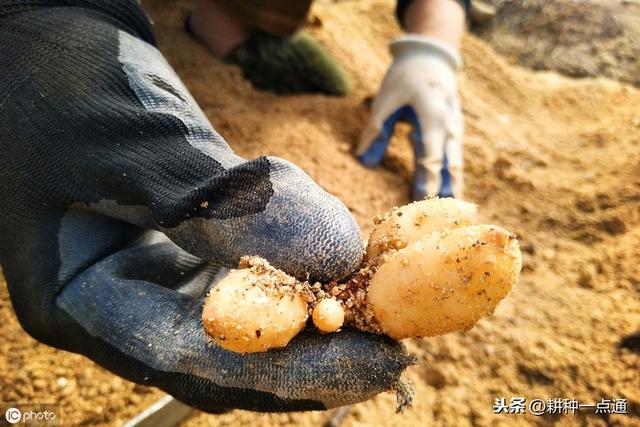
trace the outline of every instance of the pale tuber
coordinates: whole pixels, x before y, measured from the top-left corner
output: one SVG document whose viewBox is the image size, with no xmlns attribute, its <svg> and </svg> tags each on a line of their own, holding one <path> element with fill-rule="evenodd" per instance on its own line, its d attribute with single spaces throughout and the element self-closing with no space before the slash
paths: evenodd
<svg viewBox="0 0 640 427">
<path fill-rule="evenodd" d="M 276 273 L 269 265 L 233 270 L 212 289 L 203 310 L 203 321 L 206 332 L 223 348 L 237 352 L 247 353 L 264 351 L 271 348 L 283 347 L 302 330 L 307 320 L 308 303 L 304 295 L 295 289 L 296 280 L 281 272 Z"/>
<path fill-rule="evenodd" d="M 361 270 L 345 283 L 313 284 L 299 281 L 274 268 L 258 257 L 244 257 L 238 270 L 234 270 L 214 287 L 206 299 L 203 315 L 205 330 L 222 347 L 232 351 L 249 353 L 285 346 L 302 329 L 310 314 L 315 326 L 323 333 L 335 332 L 345 325 L 366 331 L 386 334 L 395 339 L 430 336 L 471 328 L 481 317 L 490 315 L 516 282 L 521 268 L 521 255 L 515 236 L 500 227 L 489 225 L 476 225 L 476 208 L 473 204 L 453 199 L 432 198 L 392 210 L 374 220 L 376 226 L 370 237 L 366 252 L 367 256 Z"/>
<path fill-rule="evenodd" d="M 520 252 L 515 238 L 503 229 L 487 225 L 479 225 L 428 234 L 390 257 L 379 267 L 369 282 L 367 301 L 374 313 L 375 318 L 384 333 L 396 339 L 437 335 L 471 328 L 481 317 L 491 314 L 500 300 L 505 297 L 516 280 L 520 269 Z"/>
<path fill-rule="evenodd" d="M 434 198 L 423 201 L 415 202 L 399 208 L 395 208 L 383 215 L 373 218 L 376 226 L 370 236 L 367 248 L 367 255 L 369 259 L 373 259 L 381 253 L 391 249 L 399 249 L 431 232 L 476 224 L 477 210 L 475 204 L 452 198 Z"/>
<path fill-rule="evenodd" d="M 313 309 L 312 318 L 314 325 L 322 332 L 328 333 L 329 332 L 334 332 L 341 328 L 344 322 L 344 310 L 341 305 L 336 299 L 326 298 L 317 303 L 316 307 Z"/>
</svg>

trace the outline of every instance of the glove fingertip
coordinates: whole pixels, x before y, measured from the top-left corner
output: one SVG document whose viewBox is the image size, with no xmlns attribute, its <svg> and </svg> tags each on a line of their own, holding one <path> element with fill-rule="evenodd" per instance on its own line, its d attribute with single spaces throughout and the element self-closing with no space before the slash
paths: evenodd
<svg viewBox="0 0 640 427">
<path fill-rule="evenodd" d="M 385 132 L 384 127 L 381 132 L 366 144 L 362 144 L 365 148 L 359 150 L 357 157 L 358 161 L 365 166 L 371 168 L 377 167 L 383 160 L 390 138 L 390 132 Z"/>
</svg>

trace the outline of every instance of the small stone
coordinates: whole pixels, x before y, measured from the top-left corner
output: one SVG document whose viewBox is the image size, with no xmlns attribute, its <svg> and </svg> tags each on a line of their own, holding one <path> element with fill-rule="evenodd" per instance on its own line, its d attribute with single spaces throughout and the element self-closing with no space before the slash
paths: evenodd
<svg viewBox="0 0 640 427">
<path fill-rule="evenodd" d="M 586 199 L 580 199 L 575 202 L 575 207 L 582 212 L 591 213 L 595 211 L 595 207 L 592 200 Z"/>
<path fill-rule="evenodd" d="M 314 27 L 318 28 L 322 27 L 323 23 L 321 18 L 317 15 L 313 14 L 308 18 L 307 23 L 310 27 Z"/>
<path fill-rule="evenodd" d="M 608 209 L 614 207 L 615 205 L 611 200 L 611 199 L 608 195 L 604 194 L 598 194 L 597 197 L 598 204 L 601 209 Z"/>
<path fill-rule="evenodd" d="M 47 381 L 39 378 L 32 381 L 32 385 L 34 389 L 34 390 L 38 391 L 43 390 L 47 388 Z"/>
<path fill-rule="evenodd" d="M 593 289 L 593 276 L 588 272 L 584 271 L 580 273 L 580 275 L 578 279 L 578 285 L 584 288 L 591 289 Z"/>
<path fill-rule="evenodd" d="M 533 243 L 527 242 L 528 243 L 524 243 L 521 247 L 523 252 L 533 255 L 535 254 L 535 246 Z"/>
<path fill-rule="evenodd" d="M 549 247 L 542 250 L 541 257 L 546 261 L 554 260 L 555 259 L 557 255 L 557 251 L 554 249 Z"/>
<path fill-rule="evenodd" d="M 496 15 L 496 8 L 490 4 L 483 1 L 478 0 L 474 0 L 471 4 L 471 19 L 474 24 L 481 26 L 485 26 L 489 24 Z"/>
<path fill-rule="evenodd" d="M 112 390 L 109 384 L 105 383 L 102 383 L 98 385 L 98 393 L 101 395 L 105 395 L 109 394 Z"/>
<path fill-rule="evenodd" d="M 133 393 L 128 395 L 128 399 L 130 403 L 135 405 L 139 403 L 142 399 L 140 395 Z"/>
<path fill-rule="evenodd" d="M 607 219 L 601 220 L 598 227 L 606 232 L 610 235 L 615 235 L 622 234 L 626 232 L 626 227 L 624 223 L 620 218 L 616 217 L 612 217 Z"/>
<path fill-rule="evenodd" d="M 439 369 L 431 367 L 425 371 L 425 378 L 428 384 L 437 389 L 443 389 L 447 384 L 447 380 L 445 376 Z"/>
<path fill-rule="evenodd" d="M 67 378 L 65 377 L 59 377 L 57 380 L 57 384 L 60 390 L 66 388 L 69 382 Z"/>
<path fill-rule="evenodd" d="M 508 124 L 512 121 L 511 120 L 509 116 L 504 114 L 499 114 L 498 117 L 499 121 L 503 123 L 504 124 Z"/>
</svg>

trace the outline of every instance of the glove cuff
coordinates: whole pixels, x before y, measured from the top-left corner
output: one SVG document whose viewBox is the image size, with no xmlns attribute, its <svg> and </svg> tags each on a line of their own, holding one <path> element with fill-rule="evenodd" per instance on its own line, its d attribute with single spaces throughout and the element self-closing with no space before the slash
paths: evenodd
<svg viewBox="0 0 640 427">
<path fill-rule="evenodd" d="M 454 49 L 450 47 L 445 43 L 435 38 L 416 34 L 404 34 L 391 42 L 389 47 L 394 58 L 398 59 L 404 56 L 422 52 L 423 53 L 434 54 L 442 58 L 451 66 L 454 71 L 459 69 L 462 65 L 462 59 L 459 53 Z"/>
</svg>

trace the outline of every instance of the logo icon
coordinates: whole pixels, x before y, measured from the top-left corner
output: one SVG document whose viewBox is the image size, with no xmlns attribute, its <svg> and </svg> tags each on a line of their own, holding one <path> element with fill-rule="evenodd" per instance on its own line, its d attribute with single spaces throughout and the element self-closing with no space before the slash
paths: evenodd
<svg viewBox="0 0 640 427">
<path fill-rule="evenodd" d="M 22 414 L 20 410 L 16 408 L 8 408 L 5 414 L 5 418 L 7 422 L 11 424 L 15 424 L 19 422 L 21 419 Z"/>
</svg>

